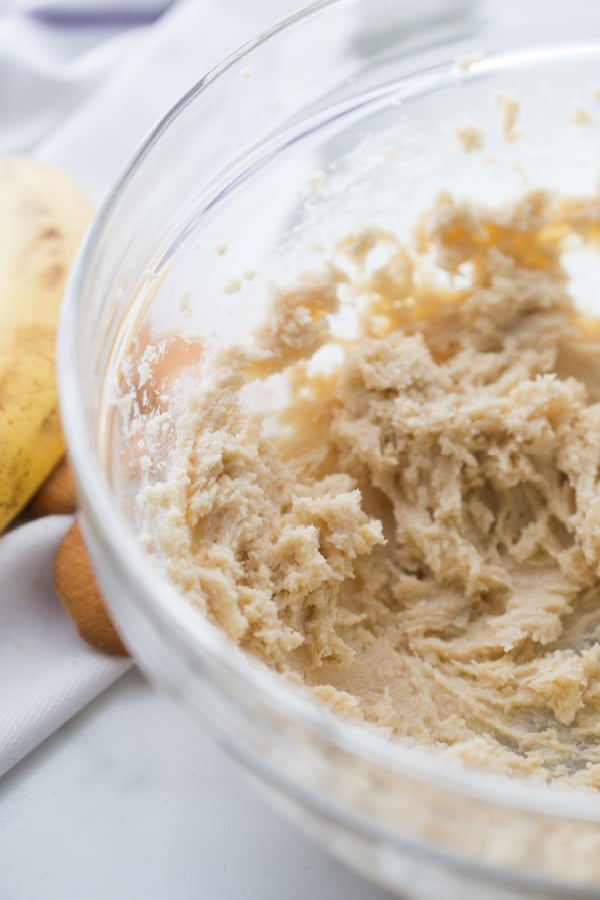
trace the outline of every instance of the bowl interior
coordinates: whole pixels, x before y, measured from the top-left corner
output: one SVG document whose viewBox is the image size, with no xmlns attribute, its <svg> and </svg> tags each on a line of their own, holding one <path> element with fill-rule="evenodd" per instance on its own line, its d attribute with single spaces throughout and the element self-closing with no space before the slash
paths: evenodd
<svg viewBox="0 0 600 900">
<path fill-rule="evenodd" d="M 172 427 L 188 385 L 202 376 L 202 362 L 219 347 L 250 344 L 254 328 L 263 320 L 273 284 L 284 284 L 330 260 L 336 242 L 358 228 L 372 225 L 404 236 L 442 188 L 456 196 L 494 205 L 541 187 L 572 195 L 596 192 L 600 143 L 600 104 L 594 93 L 600 48 L 555 46 L 484 56 L 464 70 L 451 58 L 409 76 L 391 77 L 361 92 L 359 78 L 350 96 L 339 101 L 333 88 L 314 111 L 274 129 L 248 153 L 217 161 L 203 159 L 209 129 L 191 103 L 173 125 L 187 134 L 182 159 L 171 159 L 170 175 L 151 189 L 145 200 L 151 224 L 131 235 L 107 290 L 114 297 L 127 299 L 127 307 L 105 362 L 105 389 L 100 410 L 101 454 L 114 495 L 137 530 L 141 526 L 136 498 L 143 484 L 164 477 L 174 436 Z M 576 297 L 587 312 L 596 313 L 600 302 L 593 287 L 600 263 L 594 253 L 578 254 L 567 261 Z M 290 99 L 254 83 L 259 73 L 249 68 L 234 72 L 239 103 L 245 93 L 276 110 Z M 500 96 L 518 103 L 514 140 L 507 140 Z M 482 135 L 483 146 L 468 153 L 460 139 L 461 130 L 473 127 Z M 578 108 L 589 113 L 589 122 L 577 123 Z"/>
<path fill-rule="evenodd" d="M 596 192 L 600 143 L 600 104 L 597 98 L 600 47 L 589 41 L 590 28 L 584 19 L 546 24 L 541 29 L 486 29 L 469 3 L 447 4 L 453 13 L 435 24 L 411 18 L 400 4 L 373 3 L 367 23 L 363 3 L 351 1 L 316 10 L 270 41 L 257 44 L 190 93 L 150 138 L 96 223 L 77 285 L 80 298 L 74 329 L 77 339 L 73 357 L 78 385 L 70 386 L 65 414 L 70 447 L 83 493 L 92 510 L 100 496 L 114 514 L 115 535 L 96 521 L 108 550 L 122 538 L 133 554 L 142 554 L 130 541 L 145 527 L 138 499 L 141 487 L 165 477 L 175 436 L 174 425 L 187 390 L 203 376 L 206 360 L 221 347 L 252 342 L 252 330 L 264 317 L 273 283 L 282 284 L 327 261 L 336 242 L 354 228 L 372 225 L 405 235 L 441 189 L 484 203 L 503 203 L 538 187 L 576 195 Z M 589 313 L 600 313 L 600 299 L 593 289 L 600 266 L 594 252 L 567 260 L 576 298 Z M 516 99 L 518 139 L 508 140 L 497 94 Z M 467 153 L 456 132 L 464 127 L 481 129 L 483 147 Z M 120 623 L 122 598 L 115 592 L 106 595 Z M 484 50 L 483 57 L 456 65 L 457 58 Z M 552 871 L 552 854 L 539 846 L 539 856 Z M 205 674 L 200 652 L 193 659 L 200 679 Z M 401 10 L 390 27 L 389 9 Z M 167 682 L 167 661 L 158 676 Z M 492 792 L 497 799 L 504 789 L 495 784 Z M 474 829 L 468 849 L 478 846 Z M 164 589 L 157 578 L 154 594 Z M 590 115 L 577 115 L 578 104 Z"/>
</svg>

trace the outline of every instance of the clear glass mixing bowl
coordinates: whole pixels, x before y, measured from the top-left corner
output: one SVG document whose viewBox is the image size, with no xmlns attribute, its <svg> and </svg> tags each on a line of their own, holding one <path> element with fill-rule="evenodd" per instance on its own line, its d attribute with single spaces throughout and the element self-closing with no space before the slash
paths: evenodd
<svg viewBox="0 0 600 900">
<path fill-rule="evenodd" d="M 86 537 L 101 586 L 124 638 L 149 677 L 189 709 L 255 775 L 276 802 L 336 855 L 406 898 L 596 896 L 600 894 L 600 797 L 591 793 L 546 788 L 465 769 L 381 737 L 328 712 L 236 648 L 156 572 L 136 537 L 141 526 L 136 498 L 140 486 L 164 473 L 178 404 L 172 378 L 150 366 L 145 387 L 127 374 L 127 358 L 152 362 L 156 346 L 166 347 L 183 381 L 196 365 L 198 350 L 249 340 L 251 328 L 264 314 L 268 283 L 319 260 L 324 249 L 355 224 L 375 223 L 402 233 L 442 186 L 460 195 L 493 202 L 520 194 L 525 183 L 579 193 L 595 190 L 600 156 L 600 109 L 592 93 L 600 81 L 600 8 L 590 2 L 508 4 L 497 17 L 485 3 L 339 0 L 317 4 L 244 48 L 193 88 L 150 134 L 96 217 L 69 285 L 60 339 L 59 369 L 62 415 L 79 488 Z M 504 142 L 498 111 L 491 99 L 497 91 L 514 95 L 521 104 L 519 141 Z M 582 304 L 600 303 L 593 259 L 572 262 L 574 288 Z M 469 119 L 485 130 L 485 149 L 467 155 L 451 133 Z M 580 126 L 569 120 L 577 102 L 590 109 L 592 121 Z M 456 58 L 484 53 L 475 63 L 455 65 Z"/>
</svg>

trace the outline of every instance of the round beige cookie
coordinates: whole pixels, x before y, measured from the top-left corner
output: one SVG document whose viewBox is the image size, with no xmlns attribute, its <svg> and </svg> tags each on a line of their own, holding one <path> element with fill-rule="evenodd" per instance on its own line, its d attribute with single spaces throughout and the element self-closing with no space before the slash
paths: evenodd
<svg viewBox="0 0 600 900">
<path fill-rule="evenodd" d="M 75 487 L 68 459 L 64 456 L 34 496 L 29 507 L 29 511 L 33 518 L 37 518 L 48 515 L 59 514 L 70 514 L 76 512 L 77 502 Z"/>
<path fill-rule="evenodd" d="M 117 656 L 127 656 L 128 652 L 114 626 L 109 616 L 95 578 L 79 525 L 76 521 L 71 527 L 60 544 L 55 563 L 54 574 L 54 584 L 56 592 L 82 638 L 93 647 L 106 653 Z"/>
</svg>

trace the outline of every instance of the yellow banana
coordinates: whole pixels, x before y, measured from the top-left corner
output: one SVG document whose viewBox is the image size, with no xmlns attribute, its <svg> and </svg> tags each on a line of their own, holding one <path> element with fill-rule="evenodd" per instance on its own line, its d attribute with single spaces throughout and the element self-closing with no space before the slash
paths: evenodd
<svg viewBox="0 0 600 900">
<path fill-rule="evenodd" d="M 65 175 L 45 165 L 23 158 L 0 159 L 0 532 L 25 505 L 65 452 L 59 417 L 55 376 L 55 341 L 57 320 L 66 276 L 91 215 L 91 206 L 81 190 Z"/>
</svg>

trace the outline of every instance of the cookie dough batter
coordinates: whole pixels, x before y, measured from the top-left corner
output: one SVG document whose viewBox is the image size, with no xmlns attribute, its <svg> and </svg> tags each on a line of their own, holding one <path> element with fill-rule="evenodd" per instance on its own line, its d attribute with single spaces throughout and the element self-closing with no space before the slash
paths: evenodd
<svg viewBox="0 0 600 900">
<path fill-rule="evenodd" d="M 334 709 L 369 721 L 402 738 L 496 770 L 600 786 L 600 324 L 577 313 L 561 258 L 566 247 L 594 242 L 600 233 L 600 198 L 570 199 L 535 191 L 507 208 L 485 209 L 442 194 L 406 243 L 383 231 L 368 230 L 341 243 L 330 267 L 277 294 L 252 349 L 231 347 L 206 360 L 205 377 L 179 420 L 169 477 L 145 490 L 144 503 L 162 565 L 183 593 L 234 640 L 288 678 L 303 683 Z"/>
</svg>

